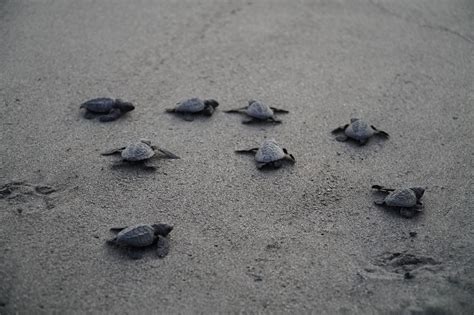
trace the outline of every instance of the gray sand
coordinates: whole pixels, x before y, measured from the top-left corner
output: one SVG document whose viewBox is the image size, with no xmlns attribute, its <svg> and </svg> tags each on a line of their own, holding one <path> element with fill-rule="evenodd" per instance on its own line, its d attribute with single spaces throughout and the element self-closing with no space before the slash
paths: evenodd
<svg viewBox="0 0 474 315">
<path fill-rule="evenodd" d="M 85 1 L 4 1 L 0 1 L 0 106 L 1 162 L 0 185 L 21 181 L 25 183 L 12 187 L 18 196 L 0 199 L 0 313 L 103 312 L 235 312 L 239 311 L 341 313 L 398 313 L 411 311 L 468 314 L 474 311 L 473 129 L 474 113 L 474 2 L 469 0 L 211 1 L 133 1 Z M 169 257 L 159 261 L 152 252 L 136 262 L 104 244 L 111 226 L 159 221 L 175 225 Z M 110 169 L 114 159 L 98 154 L 104 149 L 147 136 L 183 159 L 155 161 L 159 169 L 153 173 L 134 168 Z M 422 215 L 410 220 L 374 205 L 370 185 L 427 185 Z M 256 146 L 266 137 L 274 138 L 296 156 L 297 164 L 272 172 L 257 171 L 252 157 L 236 155 L 233 150 Z M 124 98 L 136 104 L 137 109 L 114 123 L 84 120 L 78 109 L 80 102 L 100 96 Z M 348 122 L 350 117 L 362 117 L 392 135 L 389 141 L 374 139 L 365 147 L 336 142 L 329 130 Z M 252 97 L 289 111 L 281 125 L 241 125 L 241 116 L 226 114 L 221 110 L 242 106 Z M 186 122 L 163 111 L 181 99 L 195 96 L 218 99 L 221 105 L 213 117 Z M 51 185 L 55 191 L 34 192 L 36 185 Z M 405 270 L 412 270 L 413 279 L 404 279 Z"/>
</svg>

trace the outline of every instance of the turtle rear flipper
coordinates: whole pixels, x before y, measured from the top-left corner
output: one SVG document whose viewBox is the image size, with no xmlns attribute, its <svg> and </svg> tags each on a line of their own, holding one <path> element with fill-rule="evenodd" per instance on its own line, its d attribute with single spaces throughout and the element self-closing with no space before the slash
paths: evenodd
<svg viewBox="0 0 474 315">
<path fill-rule="evenodd" d="M 101 155 L 107 156 L 108 155 L 119 154 L 126 148 L 125 146 L 123 147 L 117 148 L 108 150 L 101 153 Z"/>
<path fill-rule="evenodd" d="M 170 247 L 170 243 L 168 238 L 164 237 L 165 236 L 158 235 L 157 246 L 157 255 L 159 258 L 163 258 L 167 256 L 169 252 Z"/>
<path fill-rule="evenodd" d="M 384 131 L 380 130 L 378 130 L 375 126 L 371 125 L 371 128 L 377 132 L 375 134 L 383 137 L 388 138 L 390 137 L 388 133 Z"/>
<path fill-rule="evenodd" d="M 157 148 L 157 150 L 163 154 L 166 158 L 171 159 L 180 159 L 180 157 L 165 149 L 161 148 Z"/>
<path fill-rule="evenodd" d="M 258 150 L 260 148 L 252 148 L 252 149 L 236 150 L 235 149 L 235 153 L 248 154 L 255 154 Z"/>
<path fill-rule="evenodd" d="M 373 202 L 375 203 L 374 204 L 381 206 L 385 205 L 385 202 L 382 200 L 377 200 Z"/>
<path fill-rule="evenodd" d="M 99 117 L 99 121 L 104 122 L 110 122 L 115 120 L 122 116 L 122 112 L 120 109 L 116 108 L 115 108 L 111 110 L 109 114 L 105 115 Z"/>
<path fill-rule="evenodd" d="M 284 114 L 289 113 L 289 111 L 288 110 L 280 109 L 273 107 L 269 107 L 274 111 L 272 112 Z"/>
<path fill-rule="evenodd" d="M 166 111 L 164 112 L 171 113 L 175 113 L 176 112 L 175 108 L 169 108 L 164 110 Z"/>
</svg>

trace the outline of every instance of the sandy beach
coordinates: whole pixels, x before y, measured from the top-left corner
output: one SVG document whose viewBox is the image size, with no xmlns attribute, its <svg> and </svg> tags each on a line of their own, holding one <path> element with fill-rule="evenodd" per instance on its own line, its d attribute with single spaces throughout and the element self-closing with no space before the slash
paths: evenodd
<svg viewBox="0 0 474 315">
<path fill-rule="evenodd" d="M 0 0 L 0 283 L 0 314 L 103 313 L 240 313 L 391 314 L 474 314 L 474 162 L 474 1 L 464 0 L 211 1 L 144 1 Z M 171 251 L 163 260 L 150 251 L 141 260 L 132 260 L 121 251 L 106 245 L 111 227 L 156 222 L 172 224 Z M 182 157 L 178 160 L 155 160 L 155 173 L 136 167 L 112 168 L 115 158 L 100 156 L 103 150 L 121 146 L 144 137 Z M 374 184 L 396 187 L 426 186 L 423 212 L 412 220 L 401 217 L 397 212 L 374 205 Z M 266 138 L 274 138 L 296 157 L 296 163 L 271 171 L 258 170 L 252 157 L 234 154 L 234 150 L 256 147 Z M 96 97 L 122 98 L 135 104 L 136 109 L 112 123 L 82 118 L 79 104 Z M 366 146 L 336 141 L 330 130 L 348 123 L 351 117 L 362 118 L 390 134 L 390 139 L 372 138 Z M 228 109 L 245 106 L 250 99 L 259 99 L 272 106 L 289 110 L 280 124 L 241 124 L 243 117 L 222 112 Z M 164 110 L 190 97 L 213 98 L 221 103 L 213 115 L 188 122 Z"/>
</svg>

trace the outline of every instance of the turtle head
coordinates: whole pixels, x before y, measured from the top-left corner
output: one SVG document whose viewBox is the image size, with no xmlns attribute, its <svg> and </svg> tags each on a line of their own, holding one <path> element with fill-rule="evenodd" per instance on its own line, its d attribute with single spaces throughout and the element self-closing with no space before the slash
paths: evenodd
<svg viewBox="0 0 474 315">
<path fill-rule="evenodd" d="M 257 102 L 257 100 L 252 99 L 248 101 L 249 106 L 250 105 Z"/>
<path fill-rule="evenodd" d="M 412 187 L 414 188 L 410 188 L 415 194 L 417 199 L 420 199 L 423 195 L 425 191 L 425 188 L 419 187 Z"/>
<path fill-rule="evenodd" d="M 207 99 L 209 100 L 205 100 L 204 103 L 207 106 L 212 106 L 214 109 L 218 107 L 219 105 L 219 104 L 216 100 L 212 99 Z"/>
<path fill-rule="evenodd" d="M 160 235 L 165 237 L 173 230 L 173 226 L 167 225 L 168 224 L 163 224 L 159 223 L 161 224 L 153 224 L 152 227 L 154 228 L 155 234 L 156 235 Z"/>
<path fill-rule="evenodd" d="M 134 110 L 135 108 L 133 104 L 129 102 L 126 102 L 120 99 L 116 99 L 114 106 L 116 108 L 120 109 L 120 111 L 124 113 L 127 112 Z"/>
</svg>

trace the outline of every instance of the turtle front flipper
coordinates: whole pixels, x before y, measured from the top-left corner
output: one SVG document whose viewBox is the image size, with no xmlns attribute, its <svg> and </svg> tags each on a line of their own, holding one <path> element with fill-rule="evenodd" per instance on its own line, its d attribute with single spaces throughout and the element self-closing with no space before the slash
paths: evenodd
<svg viewBox="0 0 474 315">
<path fill-rule="evenodd" d="M 166 111 L 164 112 L 171 113 L 175 113 L 176 112 L 175 108 L 169 108 L 164 110 Z"/>
<path fill-rule="evenodd" d="M 363 146 L 367 144 L 368 140 L 369 139 L 362 139 L 358 140 L 358 142 L 359 146 Z"/>
<path fill-rule="evenodd" d="M 270 117 L 268 120 L 268 121 L 278 124 L 282 123 L 282 121 L 278 119 L 277 119 L 274 117 Z"/>
<path fill-rule="evenodd" d="M 119 232 L 127 228 L 127 226 L 123 227 L 114 227 L 110 228 L 110 231 L 118 233 Z"/>
<path fill-rule="evenodd" d="M 115 238 L 106 240 L 106 244 L 110 246 L 118 246 L 117 240 L 116 236 Z"/>
<path fill-rule="evenodd" d="M 349 125 L 350 124 L 347 124 L 343 126 L 340 126 L 331 131 L 333 133 L 344 132 L 345 130 Z"/>
<path fill-rule="evenodd" d="M 131 259 L 136 260 L 141 259 L 144 257 L 144 253 L 143 250 L 135 248 L 127 248 L 126 251 L 127 256 Z"/>
<path fill-rule="evenodd" d="M 335 141 L 344 142 L 348 140 L 348 137 L 345 135 L 340 135 L 335 138 L 337 140 Z"/>
<path fill-rule="evenodd" d="M 89 120 L 91 119 L 95 119 L 93 118 L 97 117 L 97 114 L 94 113 L 86 109 L 83 115 L 84 118 Z"/>
<path fill-rule="evenodd" d="M 278 169 L 282 167 L 283 165 L 282 160 L 276 160 L 278 161 L 274 161 L 270 163 L 271 167 L 275 169 Z"/>
<path fill-rule="evenodd" d="M 163 258 L 167 256 L 169 253 L 170 247 L 170 243 L 169 239 L 163 236 L 159 235 L 158 234 L 157 247 L 157 255 L 159 258 Z"/>
<path fill-rule="evenodd" d="M 99 117 L 99 121 L 104 122 L 109 122 L 114 121 L 120 117 L 121 117 L 123 113 L 122 112 L 120 109 L 116 108 L 114 108 L 108 113 L 110 114 L 104 115 Z"/>
<path fill-rule="evenodd" d="M 385 202 L 382 200 L 377 200 L 373 202 L 375 203 L 374 204 L 381 206 L 385 205 Z"/>
<path fill-rule="evenodd" d="M 156 150 L 157 150 L 163 154 L 165 158 L 172 159 L 180 159 L 180 157 L 165 149 L 161 148 L 156 148 Z M 155 150 L 155 147 L 151 147 L 154 148 Z"/>
<path fill-rule="evenodd" d="M 152 163 L 148 160 L 146 160 L 141 163 L 140 163 L 145 170 L 152 171 L 156 171 L 157 167 L 149 163 Z"/>
<path fill-rule="evenodd" d="M 126 147 L 125 146 L 123 147 L 117 148 L 108 150 L 101 153 L 101 155 L 107 156 L 108 155 L 120 154 Z"/>
<path fill-rule="evenodd" d="M 253 118 L 247 118 L 243 120 L 242 119 L 242 124 L 250 124 L 256 122 L 257 120 Z"/>
<path fill-rule="evenodd" d="M 260 148 L 252 148 L 252 149 L 236 150 L 234 151 L 237 153 L 253 154 L 255 154 L 258 150 Z"/>
<path fill-rule="evenodd" d="M 388 138 L 390 137 L 388 133 L 384 131 L 380 130 L 378 130 L 375 126 L 371 125 L 371 127 L 375 132 L 375 134 L 383 137 Z"/>
<path fill-rule="evenodd" d="M 188 121 L 194 121 L 194 119 L 193 115 L 189 114 L 183 114 L 182 116 L 183 120 Z"/>
<path fill-rule="evenodd" d="M 206 116 L 212 116 L 215 111 L 215 107 L 211 106 L 212 105 L 207 105 L 202 111 L 201 113 Z"/>
<path fill-rule="evenodd" d="M 279 109 L 274 107 L 269 107 L 273 110 L 273 112 L 277 113 L 286 114 L 290 112 L 288 111 L 283 109 Z"/>
<path fill-rule="evenodd" d="M 234 109 L 226 110 L 223 112 L 230 113 L 242 113 L 242 111 L 247 109 L 249 107 L 247 106 L 243 107 Z"/>
<path fill-rule="evenodd" d="M 412 218 L 419 212 L 412 208 L 408 208 L 400 207 L 399 210 L 400 215 L 406 218 Z"/>
<path fill-rule="evenodd" d="M 388 193 L 394 191 L 395 191 L 395 189 L 387 188 L 383 186 L 377 185 L 372 185 L 372 187 L 370 188 L 374 189 L 384 192 Z"/>
</svg>

